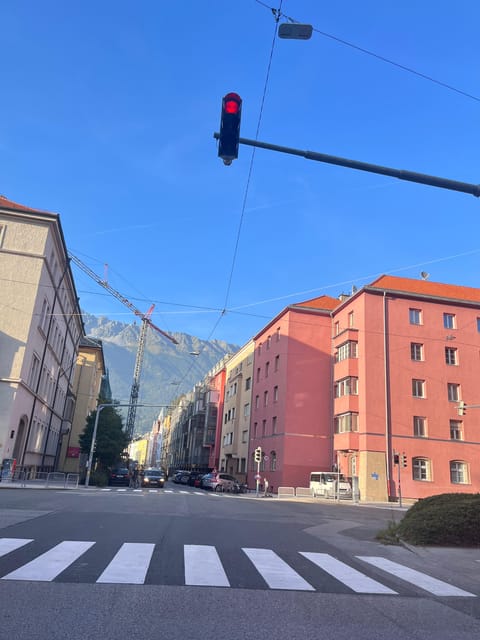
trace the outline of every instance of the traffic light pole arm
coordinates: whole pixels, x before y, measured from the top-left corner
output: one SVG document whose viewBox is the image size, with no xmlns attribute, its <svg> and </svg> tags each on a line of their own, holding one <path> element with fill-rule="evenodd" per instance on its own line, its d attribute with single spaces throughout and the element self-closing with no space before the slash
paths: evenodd
<svg viewBox="0 0 480 640">
<path fill-rule="evenodd" d="M 480 185 L 472 184 L 405 170 L 396 169 L 349 159 L 306 150 L 301 150 L 244 138 L 239 138 L 239 143 L 248 146 L 266 149 L 303 157 L 307 159 L 364 171 L 393 177 L 403 180 L 470 194 L 480 198 Z M 219 139 L 219 133 L 214 133 L 214 138 Z"/>
</svg>

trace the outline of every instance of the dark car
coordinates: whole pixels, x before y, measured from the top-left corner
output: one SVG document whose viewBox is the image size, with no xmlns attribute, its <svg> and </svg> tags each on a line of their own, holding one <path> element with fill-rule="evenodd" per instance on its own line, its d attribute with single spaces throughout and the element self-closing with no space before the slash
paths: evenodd
<svg viewBox="0 0 480 640">
<path fill-rule="evenodd" d="M 142 487 L 159 487 L 163 489 L 166 478 L 165 473 L 160 469 L 146 469 L 143 474 L 141 484 Z"/>
<path fill-rule="evenodd" d="M 190 486 L 199 487 L 202 476 L 206 473 L 202 472 L 191 471 L 187 481 L 187 484 Z"/>
<path fill-rule="evenodd" d="M 130 482 L 130 473 L 128 468 L 115 468 L 110 472 L 108 484 L 111 486 L 129 486 Z"/>
<path fill-rule="evenodd" d="M 188 478 L 191 472 L 182 470 L 177 470 L 179 471 L 176 471 L 173 477 L 173 482 L 177 484 L 187 484 Z"/>
</svg>

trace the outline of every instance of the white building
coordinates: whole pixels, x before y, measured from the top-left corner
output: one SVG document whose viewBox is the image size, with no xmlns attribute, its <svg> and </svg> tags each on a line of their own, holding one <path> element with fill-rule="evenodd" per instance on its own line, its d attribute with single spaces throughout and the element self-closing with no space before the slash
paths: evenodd
<svg viewBox="0 0 480 640">
<path fill-rule="evenodd" d="M 61 432 L 66 433 L 70 429 L 75 400 L 72 389 L 79 339 L 85 334 L 59 216 L 19 205 L 0 195 L 0 461 L 14 459 L 17 465 L 38 469 L 53 469 L 57 458 Z"/>
</svg>

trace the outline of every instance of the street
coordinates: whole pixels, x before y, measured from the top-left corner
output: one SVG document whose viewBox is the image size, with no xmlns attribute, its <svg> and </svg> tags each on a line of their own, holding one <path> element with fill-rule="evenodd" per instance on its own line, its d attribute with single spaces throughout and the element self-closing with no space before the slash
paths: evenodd
<svg viewBox="0 0 480 640">
<path fill-rule="evenodd" d="M 143 639 L 158 638 L 267 638 L 369 638 L 478 638 L 480 631 L 480 550 L 410 550 L 403 547 L 384 546 L 374 541 L 375 532 L 403 514 L 396 505 L 385 509 L 347 504 L 297 502 L 213 493 L 169 483 L 161 490 L 84 489 L 68 490 L 0 489 L 0 637 L 39 640 L 72 639 L 100 633 L 106 639 L 137 635 Z"/>
</svg>

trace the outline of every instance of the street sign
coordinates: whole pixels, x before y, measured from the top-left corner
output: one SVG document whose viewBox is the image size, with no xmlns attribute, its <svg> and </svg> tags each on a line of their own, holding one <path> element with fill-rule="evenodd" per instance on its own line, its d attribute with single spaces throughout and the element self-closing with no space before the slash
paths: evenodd
<svg viewBox="0 0 480 640">
<path fill-rule="evenodd" d="M 255 477 L 255 480 L 259 480 L 261 479 L 261 475 L 259 474 L 257 474 L 253 477 Z"/>
</svg>

